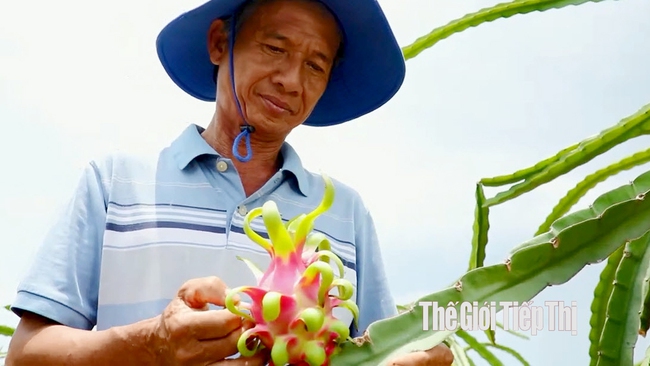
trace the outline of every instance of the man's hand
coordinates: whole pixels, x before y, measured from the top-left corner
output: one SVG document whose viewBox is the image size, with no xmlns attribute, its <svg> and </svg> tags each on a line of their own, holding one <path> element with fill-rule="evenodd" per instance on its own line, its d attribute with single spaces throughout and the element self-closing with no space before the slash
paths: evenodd
<svg viewBox="0 0 650 366">
<path fill-rule="evenodd" d="M 441 344 L 426 351 L 415 352 L 397 357 L 389 362 L 389 366 L 451 366 L 454 359 L 451 351 L 445 344 Z"/>
<path fill-rule="evenodd" d="M 224 307 L 227 287 L 219 278 L 212 277 L 189 280 L 179 290 L 177 296 L 167 307 L 162 314 L 154 332 L 154 338 L 153 342 L 157 356 L 160 365 L 174 366 L 186 365 L 207 366 L 257 366 L 265 365 L 268 355 L 261 352 L 253 358 L 242 358 L 230 360 L 224 359 L 237 353 L 237 342 L 240 335 L 252 325 L 243 322 L 241 318 L 227 310 L 208 310 L 208 303 Z"/>
</svg>

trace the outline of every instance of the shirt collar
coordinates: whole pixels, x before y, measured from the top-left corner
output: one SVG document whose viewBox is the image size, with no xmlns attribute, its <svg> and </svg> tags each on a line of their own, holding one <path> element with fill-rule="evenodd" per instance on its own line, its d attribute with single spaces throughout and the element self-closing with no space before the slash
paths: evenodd
<svg viewBox="0 0 650 366">
<path fill-rule="evenodd" d="M 283 165 L 281 170 L 293 174 L 298 184 L 298 189 L 303 196 L 307 196 L 310 188 L 307 172 L 304 168 L 300 159 L 297 153 L 289 143 L 284 142 L 280 152 L 283 158 Z"/>
<path fill-rule="evenodd" d="M 184 170 L 193 160 L 200 156 L 209 155 L 217 157 L 221 157 L 205 140 L 200 134 L 206 129 L 195 124 L 191 124 L 183 132 L 170 146 L 170 151 L 180 170 Z M 281 151 L 283 159 L 283 165 L 281 170 L 293 174 L 298 184 L 298 189 L 305 197 L 309 191 L 309 185 L 308 176 L 297 153 L 291 145 L 284 141 Z"/>
</svg>

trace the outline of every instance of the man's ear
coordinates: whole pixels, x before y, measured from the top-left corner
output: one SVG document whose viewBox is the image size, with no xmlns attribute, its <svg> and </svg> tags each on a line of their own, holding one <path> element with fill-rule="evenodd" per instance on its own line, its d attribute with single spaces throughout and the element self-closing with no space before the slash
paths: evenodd
<svg viewBox="0 0 650 366">
<path fill-rule="evenodd" d="M 228 41 L 228 37 L 227 32 L 225 28 L 225 23 L 222 19 L 218 19 L 213 21 L 208 32 L 208 44 L 207 46 L 211 61 L 213 64 L 218 66 L 223 58 L 227 51 Z"/>
</svg>

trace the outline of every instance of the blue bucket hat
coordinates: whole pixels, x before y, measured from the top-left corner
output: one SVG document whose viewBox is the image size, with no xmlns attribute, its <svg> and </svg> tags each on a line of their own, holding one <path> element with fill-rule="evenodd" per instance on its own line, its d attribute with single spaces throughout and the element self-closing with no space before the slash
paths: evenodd
<svg viewBox="0 0 650 366">
<path fill-rule="evenodd" d="M 405 77 L 405 61 L 400 47 L 380 6 L 376 0 L 318 0 L 326 6 L 337 20 L 343 34 L 343 56 L 332 72 L 328 87 L 310 115 L 303 124 L 320 127 L 341 124 L 376 110 L 390 100 L 400 88 Z M 212 0 L 174 19 L 161 31 L 157 39 L 157 54 L 168 75 L 182 90 L 201 101 L 216 101 L 216 87 L 214 79 L 215 66 L 210 60 L 208 49 L 208 32 L 213 20 L 234 16 L 249 0 Z"/>
</svg>

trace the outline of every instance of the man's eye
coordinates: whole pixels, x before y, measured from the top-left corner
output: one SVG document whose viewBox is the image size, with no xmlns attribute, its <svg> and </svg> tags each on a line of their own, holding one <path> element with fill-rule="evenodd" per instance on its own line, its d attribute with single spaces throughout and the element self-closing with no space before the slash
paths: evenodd
<svg viewBox="0 0 650 366">
<path fill-rule="evenodd" d="M 283 49 L 272 45 L 266 45 L 266 46 L 271 52 L 278 53 L 282 53 L 283 51 Z"/>
<path fill-rule="evenodd" d="M 310 67 L 316 71 L 321 72 L 325 71 L 317 64 L 313 62 L 309 62 L 308 65 Z"/>
</svg>

